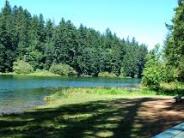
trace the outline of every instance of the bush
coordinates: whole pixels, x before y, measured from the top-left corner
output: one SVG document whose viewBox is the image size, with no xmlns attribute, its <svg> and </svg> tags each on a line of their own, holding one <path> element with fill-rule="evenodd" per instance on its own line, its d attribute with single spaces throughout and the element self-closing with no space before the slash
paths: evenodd
<svg viewBox="0 0 184 138">
<path fill-rule="evenodd" d="M 51 77 L 60 76 L 58 75 L 46 70 L 39 70 L 38 68 L 35 72 L 28 74 L 31 76 L 39 76 L 39 77 L 43 76 L 46 77 L 44 76 Z"/>
<path fill-rule="evenodd" d="M 13 71 L 18 74 L 28 74 L 33 72 L 33 67 L 28 63 L 22 60 L 17 60 L 17 61 L 13 63 Z"/>
<path fill-rule="evenodd" d="M 163 70 L 164 73 L 163 77 L 164 75 L 163 80 L 164 78 L 164 82 L 172 82 L 176 81 L 178 77 L 178 73 L 177 69 L 171 66 L 166 65 Z"/>
<path fill-rule="evenodd" d="M 120 71 L 120 73 L 119 77 L 121 78 L 125 78 L 125 72 L 123 66 Z"/>
<path fill-rule="evenodd" d="M 156 53 L 152 52 L 154 53 L 149 53 L 147 56 L 147 61 L 145 65 L 145 67 L 143 73 L 143 77 L 142 81 L 143 85 L 156 89 L 158 89 L 160 87 L 160 83 L 163 81 L 165 76 L 164 77 L 165 72 L 164 69 L 164 65 L 160 60 L 160 58 Z"/>
<path fill-rule="evenodd" d="M 101 72 L 97 75 L 100 77 L 115 77 L 117 76 L 113 73 L 105 72 Z"/>
<path fill-rule="evenodd" d="M 50 72 L 51 72 L 55 74 L 56 74 L 63 76 L 69 76 L 76 75 L 77 74 L 75 70 L 70 66 L 66 64 L 53 64 L 50 68 Z"/>
<path fill-rule="evenodd" d="M 160 84 L 162 80 L 161 69 L 160 71 L 159 67 L 155 66 L 154 67 L 146 68 L 143 73 L 144 77 L 143 76 L 142 83 L 146 86 L 150 86 L 148 87 L 156 88 L 156 89 L 160 87 Z"/>
</svg>

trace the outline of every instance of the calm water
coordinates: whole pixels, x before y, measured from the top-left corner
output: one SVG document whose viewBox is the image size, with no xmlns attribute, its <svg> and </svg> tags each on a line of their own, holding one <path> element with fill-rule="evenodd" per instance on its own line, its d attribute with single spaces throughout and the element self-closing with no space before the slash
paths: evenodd
<svg viewBox="0 0 184 138">
<path fill-rule="evenodd" d="M 6 76 L 0 76 L 0 114 L 5 113 L 13 113 L 22 112 L 35 106 L 44 104 L 43 98 L 51 93 L 53 89 L 68 87 L 125 87 L 132 88 L 137 87 L 140 82 L 140 80 L 136 79 L 118 79 L 96 78 L 71 78 L 49 77 L 26 77 Z"/>
</svg>

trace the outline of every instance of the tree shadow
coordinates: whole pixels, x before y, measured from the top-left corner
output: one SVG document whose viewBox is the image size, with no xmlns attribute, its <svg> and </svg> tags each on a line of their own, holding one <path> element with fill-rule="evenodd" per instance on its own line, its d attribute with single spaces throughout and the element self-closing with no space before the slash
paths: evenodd
<svg viewBox="0 0 184 138">
<path fill-rule="evenodd" d="M 159 125 L 158 120 L 152 120 L 152 122 L 145 119 L 139 115 L 139 111 L 145 102 L 150 101 L 155 101 L 159 99 L 145 98 L 141 98 L 139 99 L 121 99 L 109 101 L 98 101 L 80 104 L 67 105 L 63 106 L 53 109 L 43 109 L 35 111 L 18 114 L 13 114 L 0 116 L 0 137 L 34 137 L 69 138 L 95 137 L 99 138 L 104 137 L 127 138 L 136 137 L 149 137 L 158 132 Z M 168 122 L 163 122 L 162 127 Z M 147 125 L 151 129 L 145 129 Z"/>
</svg>

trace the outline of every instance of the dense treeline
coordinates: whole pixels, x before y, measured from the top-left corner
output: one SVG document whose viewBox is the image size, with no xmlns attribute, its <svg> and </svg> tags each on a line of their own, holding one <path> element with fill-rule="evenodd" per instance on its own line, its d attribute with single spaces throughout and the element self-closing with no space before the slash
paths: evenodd
<svg viewBox="0 0 184 138">
<path fill-rule="evenodd" d="M 176 73 L 175 75 L 177 80 L 182 81 L 184 81 L 184 0 L 178 0 L 178 6 L 175 10 L 175 15 L 172 21 L 173 21 L 173 25 L 169 25 L 167 26 L 170 31 L 169 35 L 168 36 L 166 43 L 165 54 L 167 62 L 167 68 L 176 70 L 177 75 Z"/>
<path fill-rule="evenodd" d="M 7 0 L 4 7 L 0 13 L 0 72 L 13 72 L 13 63 L 18 60 L 22 60 L 29 63 L 33 68 L 34 70 L 39 69 L 49 70 L 53 64 L 66 64 L 70 66 L 75 69 L 78 75 L 88 75 L 97 76 L 101 72 L 107 72 L 116 74 L 118 76 L 122 74 L 125 76 L 136 77 L 141 77 L 145 62 L 145 57 L 147 53 L 147 47 L 143 44 L 138 44 L 135 39 L 129 40 L 120 39 L 108 29 L 107 29 L 105 33 L 103 34 L 91 28 L 88 28 L 82 25 L 78 28 L 73 25 L 71 21 L 65 21 L 63 18 L 57 26 L 50 20 L 45 21 L 43 15 L 31 15 L 29 11 L 20 7 L 15 6 L 12 8 Z"/>
<path fill-rule="evenodd" d="M 143 74 L 144 75 L 143 79 L 143 83 L 148 86 L 152 86 L 159 89 L 160 83 L 165 82 L 171 82 L 175 81 L 184 82 L 184 0 L 178 0 L 178 5 L 176 9 L 175 7 L 175 15 L 172 21 L 172 25 L 170 25 L 166 24 L 167 29 L 168 27 L 169 33 L 165 42 L 165 46 L 162 48 L 157 46 L 156 48 L 149 52 L 147 56 L 147 60 Z"/>
</svg>

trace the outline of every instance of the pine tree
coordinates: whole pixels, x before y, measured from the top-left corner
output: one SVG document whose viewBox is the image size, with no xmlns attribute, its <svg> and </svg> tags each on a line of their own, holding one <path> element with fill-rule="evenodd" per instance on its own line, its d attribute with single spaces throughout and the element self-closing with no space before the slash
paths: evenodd
<svg viewBox="0 0 184 138">
<path fill-rule="evenodd" d="M 184 81 L 184 38 L 184 17 L 183 19 L 184 11 L 184 0 L 179 0 L 178 2 L 178 6 L 175 10 L 175 15 L 173 19 L 173 23 L 171 33 L 167 38 L 166 47 L 165 52 L 168 64 L 168 66 L 172 66 L 176 68 L 178 71 L 178 79 L 182 81 Z"/>
<path fill-rule="evenodd" d="M 59 24 L 55 26 L 51 20 L 45 22 L 44 18 L 42 14 L 33 16 L 26 10 L 21 7 L 14 6 L 12 9 L 8 1 L 6 1 L 4 7 L 0 13 L 0 72 L 11 72 L 13 67 L 13 62 L 18 60 L 22 60 L 29 63 L 35 69 L 44 69 L 48 70 L 54 64 L 67 64 L 74 68 L 77 71 L 78 75 L 85 75 L 98 76 L 98 72 L 107 72 L 116 74 L 118 76 L 124 69 L 123 73 L 133 77 L 136 76 L 141 76 L 144 65 L 144 58 L 148 49 L 139 45 L 133 38 L 132 42 L 124 39 L 122 40 L 112 33 L 110 29 L 107 29 L 105 33 L 103 34 L 91 28 L 88 28 L 82 25 L 78 28 L 75 27 L 70 20 L 66 21 L 63 18 Z"/>
<path fill-rule="evenodd" d="M 14 34 L 15 33 L 15 29 L 13 25 L 13 21 L 12 10 L 10 5 L 8 1 L 6 1 L 5 4 L 4 9 L 3 7 L 2 12 L 0 16 L 0 38 L 1 50 L 2 50 L 0 55 L 2 55 L 1 60 L 4 61 L 1 66 L 3 66 L 0 71 L 5 72 L 7 72 L 12 71 L 13 61 L 15 60 L 16 54 L 16 38 Z"/>
</svg>

